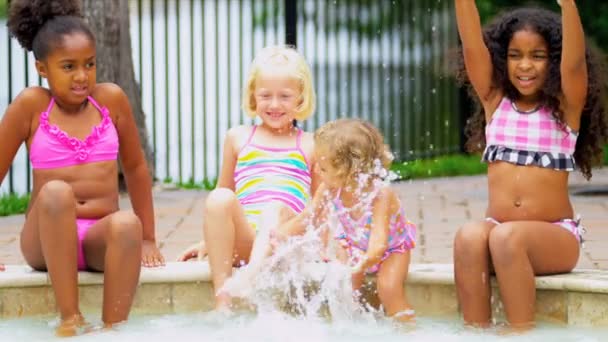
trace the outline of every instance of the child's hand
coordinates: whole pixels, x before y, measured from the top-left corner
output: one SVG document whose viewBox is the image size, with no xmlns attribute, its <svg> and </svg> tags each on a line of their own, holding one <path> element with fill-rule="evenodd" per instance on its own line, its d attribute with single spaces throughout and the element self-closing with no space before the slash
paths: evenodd
<svg viewBox="0 0 608 342">
<path fill-rule="evenodd" d="M 365 269 L 364 267 L 367 261 L 367 256 L 364 256 L 358 261 L 359 262 L 352 267 L 351 268 L 351 273 L 353 274 L 357 274 L 361 273 L 365 271 Z"/>
<path fill-rule="evenodd" d="M 142 265 L 145 267 L 153 267 L 164 266 L 165 262 L 164 258 L 160 252 L 160 251 L 156 245 L 155 241 L 144 240 L 142 246 Z"/>
<path fill-rule="evenodd" d="M 4 271 L 5 269 L 5 268 L 4 264 L 0 263 L 0 271 Z"/>
<path fill-rule="evenodd" d="M 190 246 L 185 250 L 182 253 L 178 258 L 177 261 L 182 261 L 180 262 L 188 261 L 188 260 L 196 258 L 197 261 L 201 261 L 203 258 L 207 253 L 206 248 L 203 241 L 199 242 Z"/>
</svg>

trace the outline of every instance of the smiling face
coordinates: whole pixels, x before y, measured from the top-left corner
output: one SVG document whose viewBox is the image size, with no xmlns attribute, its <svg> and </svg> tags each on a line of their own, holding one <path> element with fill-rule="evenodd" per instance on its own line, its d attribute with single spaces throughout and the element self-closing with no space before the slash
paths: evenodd
<svg viewBox="0 0 608 342">
<path fill-rule="evenodd" d="M 549 63 L 549 55 L 547 43 L 543 37 L 537 33 L 527 30 L 520 30 L 515 32 L 509 44 L 508 51 L 507 62 L 509 79 L 515 88 L 517 89 L 524 99 L 527 98 L 533 99 L 544 85 L 547 75 Z"/>
<path fill-rule="evenodd" d="M 298 106 L 301 101 L 301 88 L 299 80 L 289 75 L 287 71 L 280 68 L 273 70 L 268 68 L 261 71 L 256 79 L 255 84 L 254 94 L 256 105 L 256 113 L 262 120 L 267 125 L 271 128 L 276 129 L 291 128 Z"/>
<path fill-rule="evenodd" d="M 64 36 L 61 45 L 54 48 L 43 61 L 36 61 L 36 66 L 40 75 L 47 79 L 50 89 L 54 96 L 64 103 L 76 105 L 82 103 L 91 92 L 95 86 L 96 82 L 96 51 L 94 42 L 86 35 L 81 33 L 75 33 Z"/>
</svg>

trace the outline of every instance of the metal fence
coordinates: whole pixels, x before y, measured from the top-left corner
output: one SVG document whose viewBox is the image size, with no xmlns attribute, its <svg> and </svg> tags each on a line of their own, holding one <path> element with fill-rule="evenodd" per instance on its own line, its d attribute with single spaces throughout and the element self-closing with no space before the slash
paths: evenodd
<svg viewBox="0 0 608 342">
<path fill-rule="evenodd" d="M 157 178 L 166 181 L 195 184 L 215 179 L 219 169 L 223 136 L 230 126 L 251 123 L 240 110 L 241 90 L 250 62 L 261 47 L 274 44 L 295 43 L 311 65 L 317 98 L 317 112 L 301 125 L 307 130 L 313 130 L 328 120 L 340 117 L 360 117 L 371 121 L 381 129 L 399 160 L 408 160 L 460 151 L 461 132 L 459 91 L 447 74 L 448 52 L 457 42 L 452 1 L 443 0 L 130 0 L 131 33 L 136 77 L 141 87 L 144 112 L 154 154 Z M 9 41 L 4 18 L 0 18 L 0 47 L 0 70 L 0 83 L 9 85 L 0 89 L 0 116 L 17 92 L 29 85 L 44 84 L 35 72 L 33 56 L 24 53 L 14 41 Z M 0 188 L 0 192 L 28 192 L 31 184 L 31 172 L 24 146 L 19 152 L 7 177 Z"/>
</svg>

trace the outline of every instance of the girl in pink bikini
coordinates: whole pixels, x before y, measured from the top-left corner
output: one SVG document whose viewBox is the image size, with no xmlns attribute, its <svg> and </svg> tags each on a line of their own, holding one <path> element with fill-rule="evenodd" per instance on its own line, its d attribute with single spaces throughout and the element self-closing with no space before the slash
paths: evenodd
<svg viewBox="0 0 608 342">
<path fill-rule="evenodd" d="M 465 324 L 484 327 L 491 322 L 490 274 L 496 275 L 507 320 L 514 329 L 527 329 L 534 325 L 535 307 L 535 276 L 570 272 L 575 266 L 579 257 L 582 228 L 569 199 L 568 178 L 570 172 L 579 169 L 586 178 L 591 178 L 591 167 L 600 160 L 608 132 L 604 94 L 605 81 L 599 58 L 586 44 L 583 29 L 574 0 L 561 0 L 561 15 L 548 10 L 537 8 L 519 8 L 500 15 L 482 31 L 475 0 L 455 0 L 456 15 L 462 46 L 459 77 L 469 85 L 479 109 L 469 121 L 468 128 L 470 135 L 469 146 L 474 150 L 484 149 L 482 160 L 488 163 L 488 188 L 489 202 L 484 219 L 464 225 L 456 234 L 454 244 L 454 270 L 458 297 Z"/>
<path fill-rule="evenodd" d="M 410 251 L 415 247 L 416 227 L 406 217 L 403 205 L 395 192 L 385 180 L 392 157 L 379 131 L 370 123 L 356 119 L 341 119 L 325 124 L 315 132 L 314 139 L 318 170 L 322 181 L 309 207 L 299 215 L 280 225 L 278 230 L 272 234 L 273 245 L 280 243 L 290 236 L 303 234 L 310 222 L 324 234 L 330 232 L 343 248 L 339 250 L 338 258 L 352 267 L 353 290 L 358 291 L 362 286 L 366 274 L 377 273 L 377 293 L 387 316 L 392 317 L 400 321 L 410 321 L 414 319 L 414 312 L 409 303 L 404 290 L 410 259 Z"/>
<path fill-rule="evenodd" d="M 13 0 L 9 9 L 8 26 L 11 34 L 26 49 L 34 53 L 38 74 L 48 81 L 49 88 L 31 87 L 23 90 L 7 109 L 0 123 L 0 181 L 4 178 L 20 145 L 26 143 L 33 170 L 33 186 L 30 203 L 21 235 L 21 248 L 26 262 L 35 270 L 48 271 L 61 319 L 56 332 L 60 335 L 73 335 L 85 323 L 79 309 L 77 270 L 104 271 L 103 323 L 110 325 L 127 319 L 138 281 L 141 265 L 161 265 L 164 261 L 155 243 L 151 181 L 129 102 L 124 92 L 114 84 L 96 84 L 96 55 L 95 38 L 81 17 L 79 0 L 49 1 Z M 133 206 L 133 211 L 119 211 L 117 176 L 119 155 Z"/>
</svg>

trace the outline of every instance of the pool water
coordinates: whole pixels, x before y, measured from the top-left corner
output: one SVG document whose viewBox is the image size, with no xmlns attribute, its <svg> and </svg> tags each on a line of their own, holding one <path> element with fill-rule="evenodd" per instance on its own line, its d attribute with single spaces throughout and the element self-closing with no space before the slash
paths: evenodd
<svg viewBox="0 0 608 342">
<path fill-rule="evenodd" d="M 389 341 L 481 341 L 485 342 L 498 341 L 604 341 L 608 340 L 608 328 L 594 328 L 586 329 L 542 324 L 530 332 L 520 335 L 501 336 L 498 328 L 481 331 L 465 328 L 459 319 L 418 318 L 416 324 L 400 324 L 382 317 L 363 317 L 346 321 L 331 322 L 325 319 L 312 319 L 308 317 L 295 317 L 278 311 L 273 313 L 255 314 L 238 314 L 228 315 L 214 312 L 190 314 L 181 314 L 146 316 L 138 316 L 110 330 L 98 330 L 69 339 L 71 341 L 217 341 L 368 341 L 374 340 Z M 65 340 L 54 336 L 54 328 L 58 322 L 56 318 L 40 317 L 0 321 L 1 341 L 34 341 Z M 88 317 L 91 322 L 95 322 L 94 317 Z"/>
</svg>

